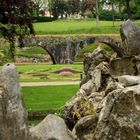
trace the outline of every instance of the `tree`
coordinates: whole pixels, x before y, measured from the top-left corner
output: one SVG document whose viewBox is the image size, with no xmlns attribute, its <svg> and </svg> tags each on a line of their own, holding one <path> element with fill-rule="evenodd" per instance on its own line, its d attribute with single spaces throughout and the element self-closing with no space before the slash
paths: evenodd
<svg viewBox="0 0 140 140">
<path fill-rule="evenodd" d="M 48 4 L 50 13 L 52 14 L 55 19 L 59 19 L 58 18 L 60 15 L 62 19 L 64 12 L 65 14 L 65 1 L 63 0 L 48 0 Z"/>
<path fill-rule="evenodd" d="M 20 46 L 23 46 L 23 44 L 22 40 L 25 35 L 30 34 L 34 34 L 34 31 L 31 18 L 32 12 L 32 8 L 34 7 L 34 3 L 32 1 L 28 0 L 0 0 L 0 34 L 10 42 L 10 54 L 13 60 L 14 60 L 15 44 L 15 37 L 19 37 L 18 38 L 20 42 Z"/>
<path fill-rule="evenodd" d="M 96 9 L 95 7 L 96 15 L 96 26 L 98 29 L 99 25 L 99 0 L 95 0 L 95 5 Z"/>
<path fill-rule="evenodd" d="M 66 11 L 69 15 L 72 14 L 72 15 L 77 14 L 80 12 L 81 8 L 81 1 L 79 0 L 67 0 L 66 3 L 66 8 L 67 6 Z"/>
<path fill-rule="evenodd" d="M 130 6 L 130 0 L 124 0 L 124 3 L 125 1 L 127 11 L 128 17 L 129 18 L 131 19 L 132 17 Z"/>
<path fill-rule="evenodd" d="M 82 6 L 81 10 L 82 8 L 82 13 L 86 12 L 87 11 L 91 11 L 93 15 L 96 15 L 96 9 L 95 11 L 96 5 L 96 0 L 82 0 Z"/>
<path fill-rule="evenodd" d="M 136 19 L 140 19 L 140 1 L 139 0 L 135 0 L 135 3 L 133 9 L 132 8 L 134 18 Z"/>
<path fill-rule="evenodd" d="M 135 2 L 135 0 L 115 0 L 117 1 L 121 4 L 119 5 L 123 5 L 125 8 L 129 19 L 130 18 L 131 20 L 132 16 L 132 8 L 130 4 L 132 2 L 136 3 Z"/>
<path fill-rule="evenodd" d="M 111 6 L 111 11 L 112 9 L 111 13 L 112 11 L 112 16 L 113 26 L 114 28 L 115 15 L 115 10 L 114 6 L 115 8 L 118 3 L 118 0 L 110 0 L 103 2 L 106 3 L 106 4 Z"/>
<path fill-rule="evenodd" d="M 48 0 L 33 0 L 34 4 L 35 4 L 35 8 L 37 16 L 39 16 L 40 11 L 42 11 L 43 9 L 43 11 L 47 9 L 48 7 Z"/>
<path fill-rule="evenodd" d="M 83 13 L 87 11 L 91 11 L 94 16 L 96 16 L 96 27 L 100 26 L 99 25 L 99 0 L 83 0 L 82 3 L 82 11 Z"/>
</svg>

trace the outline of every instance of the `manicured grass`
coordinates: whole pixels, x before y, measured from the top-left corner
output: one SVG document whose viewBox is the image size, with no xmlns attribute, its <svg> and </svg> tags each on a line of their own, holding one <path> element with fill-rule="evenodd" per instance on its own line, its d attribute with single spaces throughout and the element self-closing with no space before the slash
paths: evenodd
<svg viewBox="0 0 140 140">
<path fill-rule="evenodd" d="M 54 81 L 79 81 L 80 79 L 80 73 L 81 73 L 83 69 L 83 65 L 81 64 L 75 64 L 77 65 L 72 64 L 66 65 L 67 64 L 59 65 L 55 65 L 39 64 L 33 64 L 29 65 L 17 65 L 17 70 L 19 71 L 20 77 L 20 81 L 25 82 L 37 82 Z M 66 67 L 77 71 L 77 73 L 73 73 L 72 75 L 68 76 L 63 76 L 58 73 L 55 72 L 63 68 Z"/>
<path fill-rule="evenodd" d="M 115 21 L 114 28 L 112 21 L 100 21 L 100 23 L 99 28 L 96 28 L 96 22 L 93 20 L 88 21 L 88 20 L 70 21 L 64 20 L 60 21 L 62 20 L 58 21 L 49 22 L 41 23 L 34 23 L 34 27 L 35 27 L 36 34 L 119 34 L 119 30 L 120 26 L 121 25 L 125 22 L 121 21 Z M 140 25 L 140 20 L 134 22 L 138 25 Z"/>
<path fill-rule="evenodd" d="M 104 34 L 119 33 L 119 28 L 122 23 L 122 22 L 119 21 L 115 22 L 115 27 L 112 27 L 112 22 L 110 21 L 101 21 L 100 23 L 100 27 L 98 28 L 96 28 L 96 22 L 94 21 L 52 21 L 54 22 L 38 23 L 34 23 L 35 30 L 37 34 L 86 34 L 90 33 L 97 34 Z"/>
<path fill-rule="evenodd" d="M 16 55 L 20 56 L 31 57 L 42 54 L 48 54 L 45 50 L 40 47 L 34 46 L 32 47 L 28 47 L 28 49 L 26 50 L 21 50 L 16 52 Z"/>
<path fill-rule="evenodd" d="M 88 53 L 91 52 L 92 54 L 93 50 L 94 50 L 99 46 L 101 46 L 99 47 L 105 50 L 110 54 L 114 53 L 113 52 L 113 50 L 111 49 L 112 48 L 104 44 L 100 43 L 93 43 L 85 47 L 81 50 L 80 51 L 78 55 L 75 57 L 77 58 L 74 60 L 79 62 L 84 60 L 84 53 Z"/>
<path fill-rule="evenodd" d="M 75 95 L 78 90 L 79 86 L 77 85 L 66 85 L 64 86 L 48 86 L 30 87 L 24 87 L 22 88 L 23 92 L 23 96 L 26 108 L 28 109 L 26 110 L 46 110 L 61 109 L 63 108 L 65 103 L 74 95 Z"/>
</svg>

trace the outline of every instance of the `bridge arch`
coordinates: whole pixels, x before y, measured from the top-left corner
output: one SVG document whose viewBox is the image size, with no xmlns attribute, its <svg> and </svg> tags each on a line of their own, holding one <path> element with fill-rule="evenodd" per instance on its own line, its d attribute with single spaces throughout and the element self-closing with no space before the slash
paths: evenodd
<svg viewBox="0 0 140 140">
<path fill-rule="evenodd" d="M 45 36 L 34 36 L 36 37 L 31 38 L 33 37 L 25 38 L 24 40 L 24 44 L 29 45 L 39 46 L 43 48 L 43 49 L 47 51 L 50 56 L 53 63 L 54 64 L 60 64 L 73 63 L 75 58 L 75 57 L 83 47 L 88 45 L 89 44 L 93 42 L 95 42 L 95 37 L 80 36 L 72 37 L 74 36 L 69 36 L 65 38 L 66 37 L 55 37 L 49 36 L 51 37 Z"/>
<path fill-rule="evenodd" d="M 56 64 L 56 62 L 53 55 L 51 55 L 53 54 L 49 52 L 49 50 L 43 47 L 40 47 L 43 49 L 48 53 L 51 59 L 53 64 Z"/>
<path fill-rule="evenodd" d="M 75 57 L 79 52 L 81 49 L 90 44 L 95 42 L 95 37 L 90 38 L 92 37 L 89 38 L 81 41 L 79 40 L 80 41 L 63 42 L 58 44 L 52 45 L 39 45 L 48 52 L 52 59 L 54 65 L 55 64 L 60 64 L 73 63 L 75 59 Z"/>
</svg>

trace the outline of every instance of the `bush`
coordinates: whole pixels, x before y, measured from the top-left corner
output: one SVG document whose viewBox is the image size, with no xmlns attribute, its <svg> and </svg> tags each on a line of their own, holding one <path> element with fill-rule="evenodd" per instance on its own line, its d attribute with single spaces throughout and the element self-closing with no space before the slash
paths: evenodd
<svg viewBox="0 0 140 140">
<path fill-rule="evenodd" d="M 100 13 L 100 19 L 102 20 L 106 20 L 111 21 L 112 19 L 112 12 L 107 10 L 101 10 Z"/>
<path fill-rule="evenodd" d="M 86 11 L 84 14 L 85 17 L 88 18 L 93 18 L 93 15 L 91 11 Z"/>
<path fill-rule="evenodd" d="M 52 17 L 48 17 L 38 16 L 40 17 L 35 17 L 32 19 L 36 22 L 50 22 L 55 20 L 56 19 Z"/>
<path fill-rule="evenodd" d="M 113 17 L 112 11 L 106 10 L 101 10 L 100 13 L 100 19 L 103 20 L 111 21 L 113 19 L 112 15 Z M 127 19 L 127 16 L 125 14 L 117 13 L 119 12 L 114 12 L 114 18 L 117 19 L 124 20 L 122 19 Z"/>
<path fill-rule="evenodd" d="M 84 59 L 84 53 L 89 53 L 90 52 L 91 53 L 99 46 L 110 54 L 113 54 L 114 51 L 111 49 L 112 48 L 107 45 L 100 43 L 93 43 L 89 45 L 80 50 L 79 54 L 76 56 L 76 60 L 75 61 L 77 62 L 85 60 Z"/>
</svg>

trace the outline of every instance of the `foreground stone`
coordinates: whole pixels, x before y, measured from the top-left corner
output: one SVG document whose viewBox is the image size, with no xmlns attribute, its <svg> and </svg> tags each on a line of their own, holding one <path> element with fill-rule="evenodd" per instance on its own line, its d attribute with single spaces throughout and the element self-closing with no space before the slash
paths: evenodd
<svg viewBox="0 0 140 140">
<path fill-rule="evenodd" d="M 95 132 L 93 136 L 95 140 L 137 140 L 137 138 L 140 132 L 140 89 L 140 85 L 136 86 L 135 86 L 123 89 L 124 90 L 120 89 L 116 90 L 108 94 L 104 101 L 104 106 L 101 111 L 99 115 L 99 120 L 97 124 Z"/>
<path fill-rule="evenodd" d="M 81 87 L 74 97 L 68 102 L 66 104 L 64 110 L 64 114 L 63 114 L 67 124 L 68 125 L 70 129 L 72 129 L 79 119 L 85 116 L 95 114 L 96 110 L 98 110 L 98 107 L 100 103 L 106 94 L 112 90 L 116 89 L 117 88 L 117 84 L 114 79 L 110 76 L 109 66 L 110 65 L 106 62 L 103 61 L 108 61 L 108 56 L 102 49 L 98 48 L 91 54 L 86 54 L 84 65 L 85 78 L 83 79 L 81 83 Z M 108 87 L 109 83 L 113 82 L 112 83 L 112 85 L 110 84 L 110 87 Z"/>
<path fill-rule="evenodd" d="M 132 21 L 129 20 L 124 23 L 126 24 L 123 24 L 120 30 L 120 34 L 122 39 L 122 43 L 125 50 L 126 55 L 132 55 L 130 56 L 135 55 L 139 55 L 140 53 L 140 46 L 139 48 L 140 44 L 140 27 L 134 24 Z"/>
<path fill-rule="evenodd" d="M 0 140 L 29 140 L 29 134 L 27 122 L 27 113 L 25 109 L 22 101 L 21 92 L 18 80 L 18 74 L 16 70 L 14 65 L 10 64 L 6 64 L 2 69 L 0 76 Z"/>
<path fill-rule="evenodd" d="M 93 134 L 95 130 L 97 124 L 98 118 L 96 115 L 88 115 L 88 116 L 81 118 L 76 124 L 73 130 L 73 132 L 77 137 L 78 140 L 91 140 L 93 138 Z"/>
<path fill-rule="evenodd" d="M 2 69 L 0 73 L 0 140 L 53 140 L 74 140 L 75 138 L 72 134 L 68 129 L 63 119 L 57 116 L 53 115 L 49 115 L 38 125 L 30 129 L 30 132 L 28 127 L 27 118 L 27 113 L 24 106 L 22 99 L 21 90 L 19 84 L 18 78 L 18 74 L 14 65 L 12 64 L 6 64 Z"/>
<path fill-rule="evenodd" d="M 131 56 L 135 55 L 136 56 L 140 54 L 140 26 L 135 25 L 131 20 L 128 20 L 121 26 L 120 31 L 121 41 L 119 40 L 113 39 L 109 37 L 97 37 L 96 40 L 102 43 L 106 44 L 111 47 L 114 52 L 116 52 L 118 57 L 122 58 L 126 56 Z"/>
<path fill-rule="evenodd" d="M 140 84 L 140 77 L 136 76 L 128 75 L 125 75 L 117 77 L 118 80 L 120 84 L 121 84 L 125 87 L 132 86 Z"/>
<path fill-rule="evenodd" d="M 49 114 L 51 115 L 49 115 L 40 123 L 36 126 L 30 129 L 30 132 L 33 139 L 48 140 L 73 140 L 75 139 L 71 132 L 68 129 L 63 119 L 57 116 L 53 115 Z"/>
<path fill-rule="evenodd" d="M 112 58 L 108 62 L 107 56 L 103 55 L 101 49 L 97 49 L 91 54 L 87 54 L 84 62 L 85 77 L 82 82 L 81 86 L 79 90 L 76 94 L 70 101 L 66 103 L 64 111 L 64 117 L 70 129 L 73 129 L 73 132 L 76 136 L 78 140 L 138 140 L 140 133 L 140 76 L 133 76 L 139 73 L 139 69 L 135 66 L 139 65 L 138 61 L 132 61 L 136 58 L 132 57 L 129 57 L 118 59 L 112 63 Z M 122 75 L 125 74 L 129 74 L 129 73 L 133 75 Z"/>
</svg>

